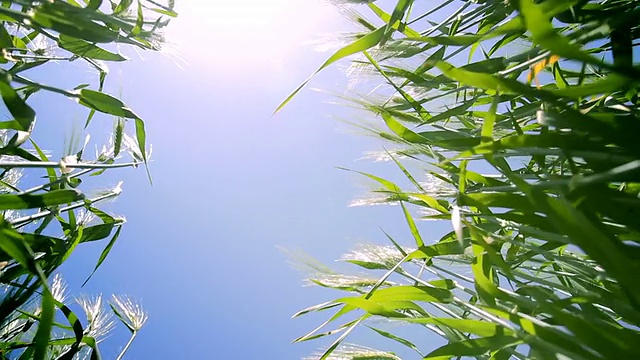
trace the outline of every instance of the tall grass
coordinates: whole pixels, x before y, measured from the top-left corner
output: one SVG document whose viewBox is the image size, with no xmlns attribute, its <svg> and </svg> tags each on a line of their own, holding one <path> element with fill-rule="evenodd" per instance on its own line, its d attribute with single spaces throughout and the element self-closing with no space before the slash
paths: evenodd
<svg viewBox="0 0 640 360">
<path fill-rule="evenodd" d="M 82 318 L 72 311 L 72 306 L 65 295 L 65 286 L 56 271 L 72 254 L 77 247 L 90 242 L 103 241 L 104 248 L 93 269 L 87 269 L 87 281 L 103 262 L 119 236 L 124 220 L 98 209 L 99 204 L 122 193 L 121 185 L 89 196 L 84 188 L 82 180 L 115 168 L 146 166 L 148 158 L 144 121 L 118 98 L 103 91 L 108 72 L 107 63 L 127 60 L 117 50 L 118 43 L 146 50 L 158 50 L 162 42 L 161 30 L 175 14 L 172 0 L 166 6 L 153 1 L 54 0 L 50 1 L 13 0 L 0 2 L 0 89 L 8 120 L 0 122 L 0 283 L 3 291 L 0 297 L 0 353 L 3 359 L 66 359 L 83 358 L 100 359 L 100 353 L 97 344 L 113 326 L 112 313 L 131 331 L 131 341 L 146 319 L 146 314 L 138 305 L 125 298 L 113 297 L 109 311 L 101 297 L 78 298 L 79 307 L 84 313 Z M 62 159 L 50 159 L 31 136 L 36 124 L 36 113 L 29 105 L 29 98 L 42 91 L 61 95 L 50 106 L 49 111 L 57 111 L 59 103 L 73 99 L 87 109 L 86 128 L 98 112 L 115 117 L 112 139 L 93 156 L 85 146 L 70 149 Z M 50 72 L 50 63 L 84 61 L 98 75 L 92 84 L 80 84 L 72 89 L 62 88 L 32 80 L 29 75 L 34 68 Z M 21 185 L 22 174 L 33 174 L 40 179 L 39 184 Z M 134 128 L 135 138 L 128 135 L 129 127 Z M 123 355 L 129 346 L 129 342 L 119 356 Z"/>
<path fill-rule="evenodd" d="M 345 345 L 350 333 L 361 327 L 415 353 L 415 358 L 432 359 L 471 357 L 482 359 L 640 359 L 640 251 L 640 148 L 637 143 L 640 132 L 640 68 L 636 59 L 640 35 L 640 1 L 539 0 L 418 2 L 399 0 L 393 9 L 383 9 L 371 1 L 345 10 L 363 30 L 351 36 L 351 43 L 333 54 L 317 71 L 353 54 L 352 66 L 358 74 L 376 79 L 371 95 L 352 100 L 382 124 L 376 134 L 402 149 L 387 154 L 412 186 L 407 189 L 375 175 L 363 174 L 379 184 L 387 202 L 399 203 L 412 238 L 389 238 L 389 247 L 364 247 L 351 252 L 342 259 L 371 273 L 378 281 L 357 281 L 333 272 L 310 279 L 316 283 L 345 292 L 344 296 L 300 311 L 296 316 L 314 312 L 331 313 L 323 324 L 295 341 L 333 338 L 319 359 L 397 358 L 392 348 L 379 350 Z M 450 223 L 451 231 L 440 239 L 427 238 L 420 230 L 413 209 L 424 210 L 422 218 Z M 421 334 L 426 330 L 443 339 L 441 346 L 408 339 L 407 332 L 396 326 L 384 331 L 372 321 L 402 324 Z M 421 171 L 408 171 L 400 155 L 424 165 Z M 452 191 L 433 191 L 433 182 Z M 285 105 L 309 80 L 305 81 L 278 109 Z"/>
</svg>

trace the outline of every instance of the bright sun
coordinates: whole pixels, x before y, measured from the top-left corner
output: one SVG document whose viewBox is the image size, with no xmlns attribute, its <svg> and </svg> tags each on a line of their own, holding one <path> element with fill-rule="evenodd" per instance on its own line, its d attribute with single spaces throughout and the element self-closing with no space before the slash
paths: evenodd
<svg viewBox="0 0 640 360">
<path fill-rule="evenodd" d="M 290 5 L 291 1 L 287 0 L 257 1 L 255 0 L 245 1 L 196 1 L 188 2 L 187 14 L 195 15 L 202 26 L 223 26 L 227 25 L 236 26 L 255 26 L 268 25 L 274 22 L 280 13 L 286 11 L 287 5 Z"/>
<path fill-rule="evenodd" d="M 248 61 L 255 61 L 256 54 L 264 59 L 282 58 L 290 51 L 303 42 L 313 40 L 319 31 L 330 32 L 333 21 L 341 17 L 324 0 L 183 0 L 177 2 L 179 17 L 169 26 L 168 40 L 176 45 L 178 52 L 189 62 L 203 60 L 214 62 L 222 61 L 239 65 L 246 65 Z"/>
</svg>

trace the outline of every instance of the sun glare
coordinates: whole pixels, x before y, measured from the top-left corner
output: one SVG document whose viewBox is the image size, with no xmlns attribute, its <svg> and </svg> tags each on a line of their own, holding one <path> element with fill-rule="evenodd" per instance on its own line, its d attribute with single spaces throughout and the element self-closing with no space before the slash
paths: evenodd
<svg viewBox="0 0 640 360">
<path fill-rule="evenodd" d="M 206 1 L 196 0 L 194 1 L 185 1 L 183 11 L 187 17 L 193 17 L 199 26 L 213 27 L 224 26 L 239 26 L 260 27 L 272 23 L 278 17 L 278 13 L 286 11 L 286 5 L 291 2 L 287 0 L 259 1 L 236 1 L 210 0 Z M 246 28 L 241 30 L 251 30 Z"/>
<path fill-rule="evenodd" d="M 228 65 L 232 60 L 234 65 L 246 65 L 249 60 L 255 62 L 256 56 L 268 61 L 281 63 L 283 58 L 294 48 L 314 39 L 318 31 L 331 31 L 331 23 L 340 17 L 333 8 L 321 0 L 185 0 L 177 2 L 179 16 L 169 29 L 168 40 L 175 45 L 176 49 L 188 63 L 203 60 L 213 63 L 223 61 Z"/>
</svg>

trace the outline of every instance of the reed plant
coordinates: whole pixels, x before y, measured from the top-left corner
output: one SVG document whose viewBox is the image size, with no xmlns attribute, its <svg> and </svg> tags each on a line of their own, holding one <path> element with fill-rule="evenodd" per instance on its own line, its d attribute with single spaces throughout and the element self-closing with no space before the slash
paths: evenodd
<svg viewBox="0 0 640 360">
<path fill-rule="evenodd" d="M 368 80 L 354 89 L 350 101 L 362 109 L 379 125 L 366 128 L 388 142 L 385 158 L 395 163 L 407 186 L 370 174 L 362 174 L 378 184 L 378 201 L 397 204 L 410 230 L 411 238 L 387 237 L 390 246 L 364 245 L 341 258 L 367 273 L 359 278 L 317 266 L 311 282 L 344 292 L 335 299 L 300 311 L 295 316 L 321 312 L 327 321 L 295 341 L 332 339 L 316 359 L 396 359 L 400 347 L 423 359 L 477 358 L 483 359 L 640 359 L 640 250 L 640 99 L 640 68 L 638 64 L 640 0 L 500 0 L 423 2 L 400 0 L 387 10 L 370 1 L 341 1 L 339 5 L 362 30 L 346 37 L 347 43 L 322 64 L 318 72 L 344 58 L 351 57 L 350 73 L 359 80 Z M 378 350 L 346 344 L 350 334 L 358 328 L 373 335 L 388 339 L 388 348 Z M 422 231 L 434 223 L 420 220 L 445 221 L 451 232 L 435 239 Z M 287 98 L 278 110 L 312 79 L 308 79 Z"/>
<path fill-rule="evenodd" d="M 117 97 L 105 91 L 109 63 L 128 60 L 118 51 L 124 46 L 145 50 L 160 50 L 163 40 L 161 31 L 176 14 L 171 0 L 165 5 L 155 1 L 49 0 L 44 1 L 11 0 L 0 2 L 0 89 L 7 121 L 0 121 L 0 287 L 0 356 L 4 359 L 100 359 L 98 344 L 113 327 L 115 317 L 130 331 L 132 341 L 148 317 L 140 305 L 123 296 L 114 296 L 108 308 L 102 297 L 78 297 L 72 301 L 66 295 L 64 282 L 56 270 L 83 244 L 102 241 L 104 248 L 93 269 L 87 269 L 87 281 L 105 260 L 118 238 L 125 220 L 101 210 L 99 204 L 122 193 L 121 183 L 110 189 L 99 191 L 85 188 L 83 181 L 116 168 L 146 167 L 149 156 L 144 120 Z M 63 158 L 50 159 L 50 153 L 41 148 L 32 136 L 36 123 L 36 112 L 29 103 L 43 91 L 58 95 L 44 111 L 54 112 L 71 98 L 86 109 L 85 130 L 94 118 L 113 117 L 113 133 L 109 142 L 94 152 L 87 148 L 89 137 L 77 147 L 70 146 Z M 97 76 L 91 83 L 78 83 L 74 88 L 64 88 L 31 78 L 33 74 L 44 74 L 72 61 L 85 63 Z M 117 357 L 122 357 L 130 345 L 131 340 Z"/>
</svg>

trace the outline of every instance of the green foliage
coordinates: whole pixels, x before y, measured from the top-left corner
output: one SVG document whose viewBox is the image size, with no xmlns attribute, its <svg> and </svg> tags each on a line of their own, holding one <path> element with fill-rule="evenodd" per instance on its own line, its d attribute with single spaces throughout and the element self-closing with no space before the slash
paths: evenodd
<svg viewBox="0 0 640 360">
<path fill-rule="evenodd" d="M 102 298 L 79 298 L 78 302 L 85 314 L 86 322 L 82 322 L 66 302 L 62 280 L 55 272 L 82 243 L 104 241 L 104 249 L 88 278 L 99 268 L 118 239 L 124 220 L 110 215 L 95 207 L 102 201 L 118 196 L 122 191 L 120 185 L 96 195 L 87 195 L 82 186 L 82 178 L 99 175 L 108 169 L 146 165 L 148 158 L 144 121 L 118 98 L 103 91 L 108 70 L 105 62 L 127 60 L 117 50 L 116 44 L 124 44 L 146 50 L 159 50 L 162 40 L 159 32 L 175 14 L 171 0 L 168 7 L 153 1 L 54 0 L 50 1 L 13 0 L 0 2 L 0 92 L 10 120 L 0 122 L 0 282 L 3 292 L 0 298 L 0 353 L 3 359 L 50 359 L 101 358 L 97 345 L 113 326 L 112 316 L 116 316 L 131 332 L 131 339 L 118 357 L 122 357 L 146 320 L 146 315 L 140 306 L 122 297 L 113 297 L 110 313 L 102 304 Z M 93 160 L 85 152 L 86 143 L 79 149 L 71 149 L 60 161 L 52 161 L 31 137 L 36 121 L 36 113 L 29 105 L 29 97 L 41 90 L 61 95 L 58 99 L 63 102 L 73 99 L 90 110 L 85 123 L 85 129 L 97 113 L 115 116 L 113 138 Z M 97 71 L 95 84 L 80 84 L 71 90 L 31 81 L 28 76 L 29 71 L 37 68 L 48 69 L 48 63 L 80 61 Z M 41 183 L 24 189 L 19 185 L 21 175 L 44 171 Z M 135 140 L 126 133 L 127 121 L 134 121 Z M 125 151 L 132 159 L 126 163 L 120 160 Z"/>
<path fill-rule="evenodd" d="M 385 271 L 378 281 L 355 282 L 347 275 L 319 273 L 312 282 L 355 294 L 303 310 L 300 314 L 334 309 L 334 314 L 321 326 L 296 341 L 304 341 L 341 333 L 319 358 L 358 358 L 367 352 L 346 354 L 342 343 L 356 327 L 373 319 L 386 319 L 441 336 L 446 344 L 435 349 L 428 343 L 411 341 L 391 331 L 369 327 L 377 334 L 411 350 L 423 359 L 447 359 L 468 356 L 480 359 L 570 358 L 575 359 L 630 359 L 640 357 L 640 280 L 637 276 L 640 270 L 640 149 L 637 138 L 640 133 L 640 68 L 636 58 L 640 36 L 640 1 L 532 1 L 446 1 L 431 10 L 432 2 L 399 1 L 390 14 L 370 1 L 366 6 L 382 25 L 349 12 L 364 29 L 353 42 L 336 52 L 320 69 L 348 55 L 361 54 L 351 65 L 363 75 L 374 74 L 375 96 L 353 101 L 380 118 L 384 129 L 374 132 L 401 148 L 387 153 L 414 188 L 408 190 L 374 175 L 364 174 L 384 187 L 385 201 L 400 203 L 413 238 L 402 241 L 389 237 L 394 247 L 370 246 L 356 250 L 342 258 L 370 272 Z M 428 239 L 420 233 L 417 218 L 449 222 L 454 230 L 439 239 Z M 396 158 L 402 154 L 429 164 L 425 170 L 409 172 Z M 344 324 L 324 330 L 340 319 Z M 446 101 L 444 110 L 437 104 Z M 416 208 L 421 216 L 411 215 Z"/>
</svg>

